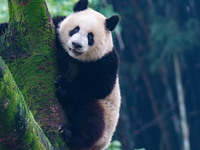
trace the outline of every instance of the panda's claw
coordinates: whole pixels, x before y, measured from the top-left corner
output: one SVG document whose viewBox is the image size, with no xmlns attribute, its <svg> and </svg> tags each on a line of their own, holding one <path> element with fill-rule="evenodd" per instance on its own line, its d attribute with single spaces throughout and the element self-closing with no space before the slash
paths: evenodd
<svg viewBox="0 0 200 150">
<path fill-rule="evenodd" d="M 61 124 L 58 129 L 60 134 L 61 133 L 63 132 L 63 129 L 61 128 L 63 128 Z"/>
<path fill-rule="evenodd" d="M 59 132 L 61 135 L 64 131 L 63 130 L 59 130 Z"/>
<path fill-rule="evenodd" d="M 69 128 L 69 125 L 67 124 L 62 124 L 64 125 L 60 125 L 58 131 L 59 129 L 59 133 L 62 134 L 62 135 L 65 139 L 67 143 L 69 143 L 72 136 L 72 134 Z"/>
<path fill-rule="evenodd" d="M 61 87 L 62 89 L 65 84 L 65 79 L 62 77 L 60 76 L 58 77 L 57 78 L 54 83 L 54 84 L 56 88 L 60 88 Z"/>
</svg>

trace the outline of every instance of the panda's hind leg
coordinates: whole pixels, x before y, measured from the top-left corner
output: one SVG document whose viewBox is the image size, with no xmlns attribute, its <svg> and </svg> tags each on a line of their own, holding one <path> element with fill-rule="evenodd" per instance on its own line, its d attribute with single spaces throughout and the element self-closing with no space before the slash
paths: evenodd
<svg viewBox="0 0 200 150">
<path fill-rule="evenodd" d="M 96 142 L 100 139 L 103 134 L 104 128 L 105 127 L 103 110 L 99 104 L 98 105 L 98 101 L 94 101 L 89 104 L 85 105 L 83 108 L 76 112 L 76 113 L 71 120 L 70 125 L 71 126 L 70 128 L 72 135 L 70 140 L 68 144 L 71 149 L 74 150 L 80 150 L 87 149 L 93 147 Z"/>
</svg>

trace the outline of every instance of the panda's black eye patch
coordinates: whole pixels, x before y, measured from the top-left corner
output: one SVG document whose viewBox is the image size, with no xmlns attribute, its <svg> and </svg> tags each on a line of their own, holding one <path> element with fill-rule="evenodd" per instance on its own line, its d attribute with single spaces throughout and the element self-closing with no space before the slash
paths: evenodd
<svg viewBox="0 0 200 150">
<path fill-rule="evenodd" d="M 69 35 L 71 36 L 78 32 L 79 32 L 80 29 L 78 25 L 77 27 L 76 27 L 72 30 L 70 31 Z"/>
<path fill-rule="evenodd" d="M 88 39 L 88 45 L 91 46 L 94 44 L 94 37 L 93 33 L 88 33 L 88 37 L 87 35 Z"/>
</svg>

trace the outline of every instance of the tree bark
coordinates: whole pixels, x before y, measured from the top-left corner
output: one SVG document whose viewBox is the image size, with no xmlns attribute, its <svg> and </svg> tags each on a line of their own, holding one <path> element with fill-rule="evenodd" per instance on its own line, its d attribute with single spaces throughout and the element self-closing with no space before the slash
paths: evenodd
<svg viewBox="0 0 200 150">
<path fill-rule="evenodd" d="M 59 125 L 66 121 L 65 117 L 64 112 L 61 107 L 56 98 L 55 93 L 54 82 L 56 73 L 55 52 L 55 35 L 52 21 L 47 8 L 44 0 L 8 0 L 9 16 L 9 25 L 7 30 L 5 34 L 2 38 L 2 46 L 0 46 L 0 54 L 7 64 L 12 74 L 14 79 L 23 95 L 26 102 L 36 120 L 40 125 L 49 139 L 53 146 L 57 149 L 66 149 L 66 145 L 57 130 Z M 1 144 L 1 138 L 0 141 Z"/>
<path fill-rule="evenodd" d="M 31 112 L 28 109 L 23 97 L 14 80 L 9 70 L 0 56 L 0 112 L 0 144 L 10 149 L 32 149 L 36 150 L 41 149 L 52 150 L 54 149 L 51 145 L 49 141 L 46 137 L 41 129 L 34 119 Z"/>
</svg>

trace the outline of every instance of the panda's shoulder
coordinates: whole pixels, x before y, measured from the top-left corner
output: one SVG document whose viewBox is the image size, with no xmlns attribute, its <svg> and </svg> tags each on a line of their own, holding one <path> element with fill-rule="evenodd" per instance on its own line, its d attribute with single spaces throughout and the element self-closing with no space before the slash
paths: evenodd
<svg viewBox="0 0 200 150">
<path fill-rule="evenodd" d="M 116 67 L 118 67 L 119 63 L 119 56 L 115 48 L 113 48 L 112 51 L 111 51 L 104 56 L 102 58 L 100 61 L 100 63 L 104 66 L 108 66 L 108 68 L 109 68 L 114 65 Z"/>
<path fill-rule="evenodd" d="M 117 74 L 119 66 L 119 57 L 115 49 L 114 47 L 111 51 L 104 56 L 100 59 L 94 62 L 89 62 L 85 63 L 80 67 L 87 68 L 82 70 L 84 70 L 89 74 L 90 74 L 92 70 L 93 74 L 97 75 L 97 78 L 101 78 L 107 76 L 116 78 L 115 77 L 116 73 Z"/>
</svg>

